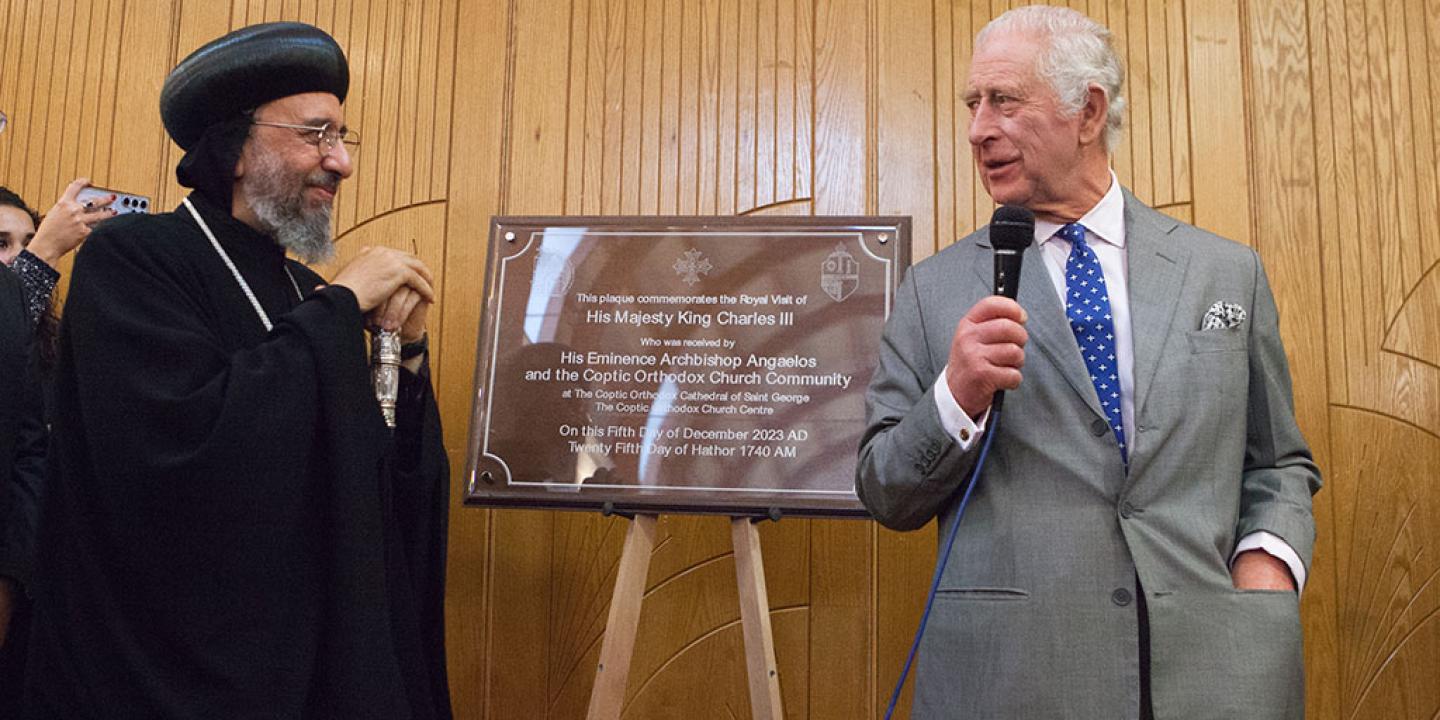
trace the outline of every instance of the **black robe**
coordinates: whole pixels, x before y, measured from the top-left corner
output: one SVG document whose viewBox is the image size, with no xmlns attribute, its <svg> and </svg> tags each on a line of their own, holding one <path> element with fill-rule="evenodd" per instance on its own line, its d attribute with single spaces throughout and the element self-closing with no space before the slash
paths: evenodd
<svg viewBox="0 0 1440 720">
<path fill-rule="evenodd" d="M 61 331 L 50 492 L 46 504 L 27 702 L 36 718 L 372 718 L 425 720 L 450 717 L 443 647 L 443 598 L 448 472 L 428 370 L 416 377 L 403 370 L 396 436 L 386 430 L 370 385 L 361 315 L 353 294 L 342 286 L 313 290 L 323 279 L 284 255 L 275 243 L 195 194 L 194 201 L 275 325 L 268 334 L 239 286 L 186 209 L 154 216 L 120 216 L 98 227 L 77 256 Z M 285 268 L 306 297 L 300 301 Z"/>
</svg>

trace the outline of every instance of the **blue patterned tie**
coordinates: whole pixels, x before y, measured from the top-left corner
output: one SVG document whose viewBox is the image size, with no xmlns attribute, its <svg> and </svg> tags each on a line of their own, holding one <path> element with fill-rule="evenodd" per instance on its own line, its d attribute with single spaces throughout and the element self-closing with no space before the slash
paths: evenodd
<svg viewBox="0 0 1440 720">
<path fill-rule="evenodd" d="M 1066 264 L 1067 287 L 1066 314 L 1101 404 L 1117 440 L 1123 463 L 1128 464 L 1128 453 L 1122 419 L 1122 400 L 1114 344 L 1113 322 L 1105 279 L 1097 257 L 1085 240 L 1085 227 L 1078 222 L 1063 226 L 1058 235 L 1073 245 Z"/>
</svg>

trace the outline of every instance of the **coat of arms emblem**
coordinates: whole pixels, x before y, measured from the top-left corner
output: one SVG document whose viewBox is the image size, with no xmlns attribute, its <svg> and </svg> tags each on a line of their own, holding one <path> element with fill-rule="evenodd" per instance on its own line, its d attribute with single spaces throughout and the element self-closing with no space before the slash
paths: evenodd
<svg viewBox="0 0 1440 720">
<path fill-rule="evenodd" d="M 550 252 L 542 248 L 536 263 L 535 280 L 538 286 L 548 282 L 551 287 L 550 294 L 551 298 L 561 298 L 567 295 L 574 280 L 575 270 L 573 259 L 568 253 Z"/>
<path fill-rule="evenodd" d="M 821 289 L 836 302 L 844 301 L 857 289 L 859 284 L 858 263 L 842 242 L 822 262 Z"/>
</svg>

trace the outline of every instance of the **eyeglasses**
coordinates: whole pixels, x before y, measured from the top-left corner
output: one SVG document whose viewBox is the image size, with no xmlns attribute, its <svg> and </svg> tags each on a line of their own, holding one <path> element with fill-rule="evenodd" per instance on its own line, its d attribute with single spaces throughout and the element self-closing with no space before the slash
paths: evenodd
<svg viewBox="0 0 1440 720">
<path fill-rule="evenodd" d="M 357 133 L 346 128 L 337 128 L 331 123 L 327 123 L 319 127 L 286 123 L 262 121 L 252 121 L 252 125 L 292 129 L 302 131 L 301 135 L 307 143 L 317 147 L 323 157 L 338 147 L 343 143 L 348 146 L 347 150 L 352 152 L 359 147 L 360 139 Z"/>
</svg>

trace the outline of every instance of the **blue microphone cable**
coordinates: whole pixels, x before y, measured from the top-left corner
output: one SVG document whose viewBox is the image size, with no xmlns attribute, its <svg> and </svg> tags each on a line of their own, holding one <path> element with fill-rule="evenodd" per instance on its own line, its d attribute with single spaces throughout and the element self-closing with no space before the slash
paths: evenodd
<svg viewBox="0 0 1440 720">
<path fill-rule="evenodd" d="M 965 510 L 985 464 L 989 448 L 998 430 L 1000 418 L 1000 403 L 995 403 L 992 407 L 987 431 L 976 463 L 973 469 L 969 484 L 964 492 L 937 563 L 924 610 L 901 675 L 892 694 L 885 716 L 886 720 L 891 719 L 916 655 L 928 622 L 944 569 L 948 561 Z"/>
</svg>

